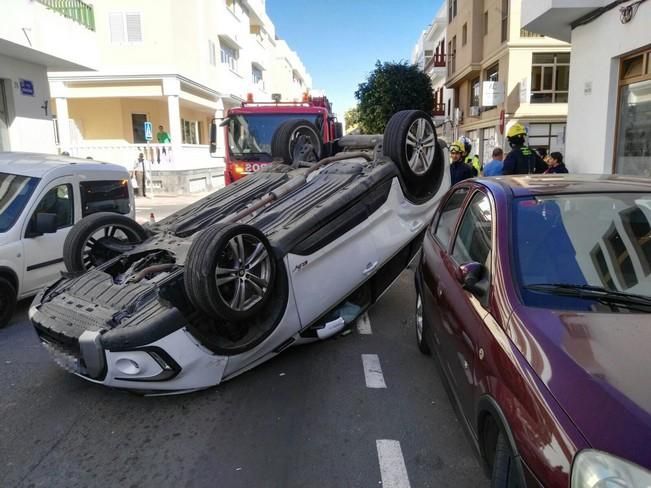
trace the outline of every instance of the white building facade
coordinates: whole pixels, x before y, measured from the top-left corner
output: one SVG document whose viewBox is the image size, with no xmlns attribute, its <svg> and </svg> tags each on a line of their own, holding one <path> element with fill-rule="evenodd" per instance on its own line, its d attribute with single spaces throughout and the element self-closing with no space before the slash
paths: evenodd
<svg viewBox="0 0 651 488">
<path fill-rule="evenodd" d="M 570 70 L 569 99 L 565 158 L 570 171 L 585 173 L 612 173 L 651 176 L 651 28 L 651 3 L 627 2 L 614 5 L 608 0 L 598 1 L 523 0 L 522 20 L 527 29 L 573 43 Z"/>
<path fill-rule="evenodd" d="M 22 151 L 56 153 L 56 141 L 52 121 L 52 111 L 47 74 L 47 70 L 91 70 L 97 60 L 98 50 L 94 28 L 94 14 L 92 5 L 80 1 L 70 0 L 63 8 L 60 1 L 3 0 L 0 24 L 0 151 Z"/>
<path fill-rule="evenodd" d="M 446 32 L 447 22 L 445 3 L 438 12 L 427 29 L 422 32 L 412 52 L 412 63 L 416 65 L 430 77 L 434 94 L 435 105 L 432 113 L 437 129 L 438 135 L 443 137 L 450 142 L 454 137 L 452 119 L 453 115 L 452 110 L 454 103 L 454 91 L 445 87 L 447 73 Z"/>
<path fill-rule="evenodd" d="M 250 96 L 259 101 L 271 101 L 271 93 L 280 93 L 284 100 L 298 99 L 311 88 L 311 79 L 297 55 L 284 41 L 277 39 L 274 25 L 266 14 L 264 0 L 190 0 L 181 2 L 174 0 L 93 0 L 99 57 L 97 71 L 92 73 L 52 72 L 49 76 L 57 119 L 60 149 L 76 156 L 121 163 L 129 168 L 143 169 L 154 192 L 183 193 L 207 190 L 220 185 L 223 172 L 225 144 L 222 130 L 218 131 L 217 157 L 210 157 L 209 142 L 211 120 L 223 118 L 228 109 L 239 105 Z"/>
</svg>

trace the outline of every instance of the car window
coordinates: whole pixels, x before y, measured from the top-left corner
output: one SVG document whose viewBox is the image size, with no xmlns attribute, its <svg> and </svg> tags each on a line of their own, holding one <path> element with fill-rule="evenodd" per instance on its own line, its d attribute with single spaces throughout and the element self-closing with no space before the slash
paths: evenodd
<svg viewBox="0 0 651 488">
<path fill-rule="evenodd" d="M 454 231 L 460 210 L 468 192 L 468 188 L 460 188 L 455 191 L 446 202 L 440 213 L 435 233 L 436 238 L 440 241 L 444 248 L 447 249 Z"/>
<path fill-rule="evenodd" d="M 68 227 L 73 225 L 74 219 L 74 205 L 72 189 L 72 185 L 68 184 L 62 184 L 50 189 L 41 199 L 30 219 L 29 228 L 32 229 L 36 222 L 36 216 L 40 213 L 56 214 L 57 218 L 57 229 Z"/>
<path fill-rule="evenodd" d="M 31 197 L 40 180 L 39 178 L 4 173 L 0 173 L 0 233 L 6 232 L 11 229 L 18 219 Z"/>
<path fill-rule="evenodd" d="M 130 204 L 128 184 L 127 180 L 104 180 L 100 181 L 80 182 L 82 211 L 82 217 L 98 212 L 113 212 L 123 214 L 127 214 L 131 211 Z"/>
<path fill-rule="evenodd" d="M 455 240 L 452 257 L 460 264 L 475 262 L 480 263 L 490 270 L 490 262 L 492 243 L 492 213 L 490 203 L 488 197 L 484 194 L 479 192 L 474 195 L 469 204 L 460 224 L 458 233 Z"/>
</svg>

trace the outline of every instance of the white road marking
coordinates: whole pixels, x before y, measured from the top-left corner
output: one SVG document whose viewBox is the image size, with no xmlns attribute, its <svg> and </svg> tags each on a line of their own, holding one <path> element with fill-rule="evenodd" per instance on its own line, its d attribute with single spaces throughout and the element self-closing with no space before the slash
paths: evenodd
<svg viewBox="0 0 651 488">
<path fill-rule="evenodd" d="M 405 463 L 401 449 L 400 442 L 395 440 L 377 440 L 376 442 L 381 473 L 382 483 L 382 488 L 410 488 L 410 484 Z"/>
<path fill-rule="evenodd" d="M 362 356 L 366 385 L 369 388 L 386 388 L 386 384 L 383 375 L 378 355 L 372 354 L 363 354 Z"/>
<path fill-rule="evenodd" d="M 357 319 L 357 327 L 359 334 L 366 335 L 371 335 L 372 333 L 371 325 L 370 320 L 368 313 L 365 313 Z"/>
</svg>

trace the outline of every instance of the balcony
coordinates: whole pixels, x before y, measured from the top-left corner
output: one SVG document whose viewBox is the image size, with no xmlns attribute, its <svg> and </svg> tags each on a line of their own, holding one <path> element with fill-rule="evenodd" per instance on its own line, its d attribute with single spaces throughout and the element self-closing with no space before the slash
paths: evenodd
<svg viewBox="0 0 651 488">
<path fill-rule="evenodd" d="M 437 116 L 445 116 L 446 112 L 446 104 L 444 103 L 435 103 L 432 112 L 432 116 L 436 117 Z"/>
<path fill-rule="evenodd" d="M 545 35 L 562 41 L 569 42 L 571 35 L 571 25 L 574 21 L 598 8 L 603 7 L 609 3 L 608 0 L 522 0 L 522 25 L 529 31 L 541 33 Z"/>
<path fill-rule="evenodd" d="M 95 23 L 93 7 L 79 0 L 35 0 L 49 9 L 62 15 L 66 18 L 70 19 L 79 24 L 92 31 L 95 31 Z"/>
<path fill-rule="evenodd" d="M 520 28 L 520 37 L 523 38 L 540 38 L 544 37 L 544 35 L 528 31 L 528 30 L 522 28 L 521 30 Z"/>
<path fill-rule="evenodd" d="M 443 53 L 439 53 L 433 55 L 425 65 L 425 72 L 429 72 L 430 69 L 437 68 L 446 68 L 446 55 Z"/>
</svg>

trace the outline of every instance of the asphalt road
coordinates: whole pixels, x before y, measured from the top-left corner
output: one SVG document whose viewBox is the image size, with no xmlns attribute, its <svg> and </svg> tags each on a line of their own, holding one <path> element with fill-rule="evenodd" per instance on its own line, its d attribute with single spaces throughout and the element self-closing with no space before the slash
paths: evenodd
<svg viewBox="0 0 651 488">
<path fill-rule="evenodd" d="M 420 355 L 415 344 L 413 325 L 414 297 L 411 272 L 406 271 L 369 314 L 372 334 L 361 334 L 355 327 L 351 334 L 315 344 L 291 348 L 276 358 L 224 384 L 202 392 L 172 397 L 143 397 L 91 384 L 62 370 L 50 360 L 25 317 L 28 303 L 23 303 L 11 324 L 0 332 L 0 487 L 218 487 L 222 488 L 365 487 L 413 488 L 428 487 L 479 487 L 488 485 L 447 397 L 432 359 Z M 377 355 L 378 363 L 369 372 L 387 388 L 368 388 L 361 355 Z"/>
</svg>

